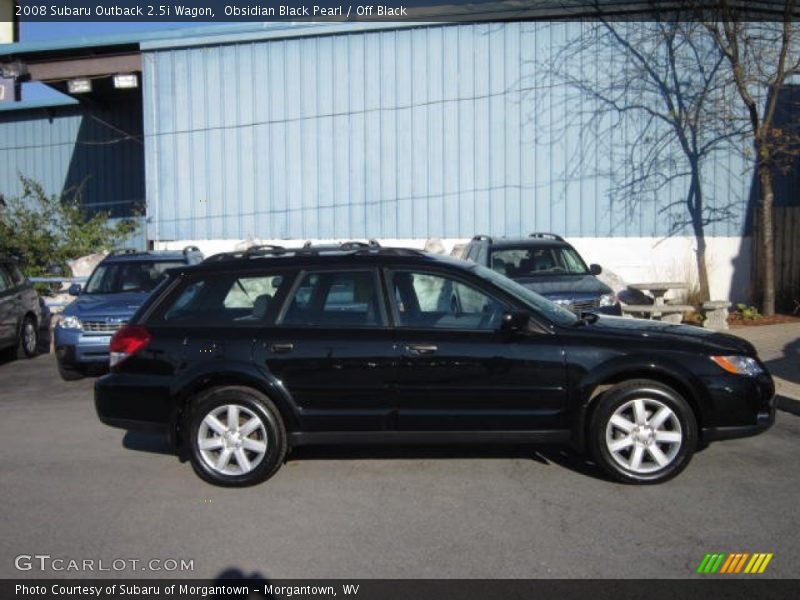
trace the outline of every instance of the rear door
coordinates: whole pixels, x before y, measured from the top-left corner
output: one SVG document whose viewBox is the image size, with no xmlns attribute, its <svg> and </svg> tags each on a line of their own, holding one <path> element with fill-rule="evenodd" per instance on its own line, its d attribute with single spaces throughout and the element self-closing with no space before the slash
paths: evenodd
<svg viewBox="0 0 800 600">
<path fill-rule="evenodd" d="M 535 333 L 515 334 L 500 330 L 502 315 L 511 307 L 486 288 L 450 273 L 415 269 L 396 269 L 386 274 L 396 327 L 396 345 L 401 356 L 397 375 L 398 391 L 399 429 L 409 431 L 507 431 L 560 429 L 566 399 L 563 354 L 556 336 Z"/>
<path fill-rule="evenodd" d="M 379 273 L 373 268 L 352 268 L 348 269 L 311 269 L 301 272 L 273 328 L 263 330 L 254 351 L 256 360 L 281 381 L 297 408 L 301 427 L 304 431 L 367 431 L 391 429 L 394 425 L 389 418 L 393 409 L 393 383 L 396 363 L 391 331 L 388 327 L 386 307 L 380 291 Z"/>
</svg>

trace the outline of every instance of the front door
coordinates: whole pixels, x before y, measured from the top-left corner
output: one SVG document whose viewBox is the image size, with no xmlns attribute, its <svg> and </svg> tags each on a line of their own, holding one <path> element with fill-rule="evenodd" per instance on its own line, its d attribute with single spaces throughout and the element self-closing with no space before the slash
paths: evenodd
<svg viewBox="0 0 800 600">
<path fill-rule="evenodd" d="M 398 369 L 398 428 L 407 431 L 510 431 L 560 429 L 565 408 L 565 372 L 561 348 L 555 336 L 541 333 L 509 333 L 500 329 L 502 316 L 510 307 L 483 288 L 447 274 L 417 270 L 394 270 L 387 277 L 396 325 L 396 347 L 401 357 Z"/>
</svg>

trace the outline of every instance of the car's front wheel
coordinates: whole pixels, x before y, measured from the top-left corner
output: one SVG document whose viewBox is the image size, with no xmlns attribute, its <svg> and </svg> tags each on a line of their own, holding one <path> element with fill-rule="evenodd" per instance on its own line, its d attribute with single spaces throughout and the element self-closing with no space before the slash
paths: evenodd
<svg viewBox="0 0 800 600">
<path fill-rule="evenodd" d="M 213 484 L 227 486 L 244 486 L 257 484 L 271 477 L 281 465 L 286 453 L 286 432 L 279 413 L 274 405 L 265 395 L 251 388 L 235 386 L 226 386 L 212 389 L 200 395 L 191 406 L 189 434 L 189 452 L 192 465 L 199 476 Z"/>
<path fill-rule="evenodd" d="M 663 482 L 675 476 L 688 465 L 697 446 L 697 424 L 693 411 L 685 399 L 673 389 L 658 382 L 647 380 L 632 380 L 615 386 L 601 396 L 591 418 L 589 432 L 589 443 L 594 457 L 599 466 L 615 479 L 626 483 L 649 484 Z"/>
</svg>

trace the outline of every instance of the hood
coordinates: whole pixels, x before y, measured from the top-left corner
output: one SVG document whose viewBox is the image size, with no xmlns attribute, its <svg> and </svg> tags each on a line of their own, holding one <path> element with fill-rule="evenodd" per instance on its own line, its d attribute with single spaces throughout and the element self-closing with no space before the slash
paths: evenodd
<svg viewBox="0 0 800 600">
<path fill-rule="evenodd" d="M 626 318 L 601 315 L 592 323 L 585 325 L 587 329 L 600 333 L 610 333 L 617 336 L 688 343 L 693 343 L 703 347 L 704 351 L 711 351 L 723 354 L 756 356 L 756 350 L 750 342 L 733 335 L 717 332 L 697 326 L 683 325 L 676 325 L 654 320 Z"/>
<path fill-rule="evenodd" d="M 589 296 L 593 297 L 612 293 L 612 289 L 590 274 L 582 275 L 569 275 L 559 274 L 557 275 L 544 275 L 532 277 L 512 278 L 518 283 L 531 290 L 549 298 L 571 298 L 577 296 Z"/>
<path fill-rule="evenodd" d="M 130 318 L 149 296 L 147 292 L 122 292 L 111 294 L 82 294 L 64 309 L 64 314 L 68 316 L 75 316 L 83 320 L 97 318 L 114 317 L 126 319 Z"/>
</svg>

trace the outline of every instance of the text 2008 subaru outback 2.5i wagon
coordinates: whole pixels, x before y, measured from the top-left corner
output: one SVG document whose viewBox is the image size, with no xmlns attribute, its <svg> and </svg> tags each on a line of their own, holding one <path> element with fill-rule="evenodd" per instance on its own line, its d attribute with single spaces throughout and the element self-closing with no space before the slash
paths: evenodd
<svg viewBox="0 0 800 600">
<path fill-rule="evenodd" d="M 738 338 L 698 328 L 648 321 L 589 315 L 582 319 L 486 267 L 411 250 L 352 243 L 292 250 L 267 246 L 213 257 L 201 265 L 174 270 L 111 342 L 111 373 L 96 381 L 95 402 L 100 419 L 111 426 L 164 430 L 201 477 L 215 484 L 247 486 L 274 475 L 291 446 L 319 443 L 567 443 L 589 452 L 606 472 L 623 482 L 654 483 L 669 479 L 685 468 L 699 443 L 758 434 L 774 423 L 774 384 L 751 344 Z"/>
</svg>

